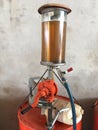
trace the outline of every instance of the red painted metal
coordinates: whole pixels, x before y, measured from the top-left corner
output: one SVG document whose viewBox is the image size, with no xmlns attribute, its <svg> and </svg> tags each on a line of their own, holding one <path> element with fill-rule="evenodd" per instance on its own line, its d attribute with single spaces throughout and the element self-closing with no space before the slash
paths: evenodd
<svg viewBox="0 0 98 130">
<path fill-rule="evenodd" d="M 71 67 L 67 69 L 67 72 L 69 72 L 73 71 L 73 68 Z"/>
<path fill-rule="evenodd" d="M 47 80 L 40 82 L 38 85 L 38 90 L 36 95 L 34 99 L 34 103 L 32 105 L 33 108 L 36 107 L 40 98 L 44 98 L 45 100 L 49 102 L 53 102 L 55 94 L 56 95 L 58 91 L 58 89 L 56 83 L 52 80 Z"/>
<path fill-rule="evenodd" d="M 32 108 L 31 110 L 24 114 L 20 114 L 22 113 L 20 112 L 28 106 L 28 102 L 25 103 L 19 108 L 18 113 L 19 124 L 20 130 L 47 130 L 46 123 L 46 117 L 43 115 L 41 115 L 41 109 L 37 107 L 36 108 Z M 54 130 L 73 130 L 73 126 L 64 124 L 57 121 L 54 126 L 53 129 Z M 77 125 L 77 130 L 82 130 L 82 119 Z M 58 96 L 57 96 L 57 98 L 60 98 L 64 100 L 70 100 L 64 97 Z"/>
<path fill-rule="evenodd" d="M 98 130 L 98 100 L 97 100 L 94 106 L 94 126 L 93 130 Z"/>
</svg>

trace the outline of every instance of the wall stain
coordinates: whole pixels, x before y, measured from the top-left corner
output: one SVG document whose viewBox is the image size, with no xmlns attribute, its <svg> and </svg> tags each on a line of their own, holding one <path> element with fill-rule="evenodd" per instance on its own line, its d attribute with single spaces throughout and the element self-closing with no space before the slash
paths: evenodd
<svg viewBox="0 0 98 130">
<path fill-rule="evenodd" d="M 10 4 L 12 1 L 12 0 L 8 0 Z"/>
<path fill-rule="evenodd" d="M 3 0 L 0 0 L 0 7 L 3 7 L 4 3 L 3 4 Z"/>
<path fill-rule="evenodd" d="M 72 32 L 74 30 L 69 26 L 68 25 L 67 30 L 68 32 Z"/>
<path fill-rule="evenodd" d="M 15 1 L 9 0 L 10 6 L 10 11 L 9 9 L 10 17 L 10 22 L 12 27 L 15 28 L 20 25 L 20 18 L 19 14 L 20 10 L 18 6 L 18 3 Z"/>
<path fill-rule="evenodd" d="M 98 56 L 94 51 L 90 53 L 89 52 L 88 59 L 88 60 L 92 62 L 94 65 L 98 65 Z"/>
<path fill-rule="evenodd" d="M 11 24 L 14 24 L 14 26 L 18 26 L 20 23 L 20 18 L 18 17 L 12 17 L 11 15 L 10 20 Z"/>
<path fill-rule="evenodd" d="M 12 91 L 13 90 L 8 87 L 4 87 L 3 90 L 5 93 L 9 94 L 11 90 Z"/>
</svg>

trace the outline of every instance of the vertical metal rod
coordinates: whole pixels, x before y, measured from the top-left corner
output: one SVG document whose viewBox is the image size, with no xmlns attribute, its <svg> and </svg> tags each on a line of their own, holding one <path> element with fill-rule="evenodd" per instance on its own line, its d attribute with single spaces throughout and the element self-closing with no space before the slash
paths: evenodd
<svg viewBox="0 0 98 130">
<path fill-rule="evenodd" d="M 48 70 L 48 79 L 53 79 L 53 67 L 50 67 L 49 65 Z"/>
<path fill-rule="evenodd" d="M 48 118 L 47 122 L 48 130 L 52 130 L 52 126 L 51 128 L 52 124 L 52 119 L 53 121 L 52 116 L 52 103 L 48 103 Z M 48 67 L 48 79 L 51 79 L 49 80 L 53 79 L 53 68 L 52 67 Z"/>
<path fill-rule="evenodd" d="M 47 126 L 48 124 L 48 129 L 51 130 L 52 124 L 52 103 L 49 103 L 48 106 L 49 107 L 48 110 L 48 119 Z"/>
</svg>

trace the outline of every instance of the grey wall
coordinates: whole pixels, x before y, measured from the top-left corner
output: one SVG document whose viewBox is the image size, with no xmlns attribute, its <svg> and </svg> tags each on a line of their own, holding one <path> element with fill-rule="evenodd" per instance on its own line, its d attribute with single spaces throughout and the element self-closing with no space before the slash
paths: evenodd
<svg viewBox="0 0 98 130">
<path fill-rule="evenodd" d="M 40 6 L 46 3 L 50 3 L 51 0 L 18 0 L 20 1 L 14 0 L 0 0 L 0 130 L 18 130 L 17 115 L 17 108 L 23 99 L 28 93 L 28 88 L 27 86 L 29 77 L 37 76 L 42 74 L 45 68 L 39 64 L 40 60 L 41 44 L 41 18 L 37 11 Z M 55 2 L 68 5 L 72 9 L 72 13 L 68 15 L 67 34 L 67 40 L 66 61 L 66 65 L 63 70 L 71 66 L 75 69 L 73 72 L 67 75 L 67 78 L 72 90 L 73 94 L 80 102 L 85 110 L 85 113 L 83 121 L 83 130 L 92 130 L 92 109 L 91 107 L 92 105 L 98 97 L 98 0 L 78 0 L 72 1 L 66 0 L 52 0 L 52 2 Z M 60 89 L 60 94 L 64 95 L 63 89 Z"/>
</svg>

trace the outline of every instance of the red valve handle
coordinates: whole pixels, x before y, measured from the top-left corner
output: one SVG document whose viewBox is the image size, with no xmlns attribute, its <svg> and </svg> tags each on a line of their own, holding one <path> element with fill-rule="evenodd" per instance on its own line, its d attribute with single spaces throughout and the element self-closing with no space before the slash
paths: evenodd
<svg viewBox="0 0 98 130">
<path fill-rule="evenodd" d="M 67 69 L 67 72 L 69 72 L 73 71 L 73 68 L 71 67 Z"/>
</svg>

